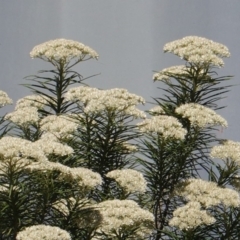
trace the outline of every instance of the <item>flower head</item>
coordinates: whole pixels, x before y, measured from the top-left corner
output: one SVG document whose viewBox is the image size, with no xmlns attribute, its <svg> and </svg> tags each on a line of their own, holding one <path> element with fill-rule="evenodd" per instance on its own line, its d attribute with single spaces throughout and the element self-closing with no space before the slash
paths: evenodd
<svg viewBox="0 0 240 240">
<path fill-rule="evenodd" d="M 71 40 L 61 39 L 57 39 L 55 40 L 51 40 L 49 41 L 36 46 L 33 49 L 30 53 L 31 58 L 38 58 L 42 59 L 46 61 L 57 63 L 61 62 L 66 64 L 70 62 L 70 61 L 74 59 L 78 62 L 86 59 L 87 58 L 93 58 L 97 59 L 98 55 L 94 50 L 87 46 L 79 42 Z"/>
<path fill-rule="evenodd" d="M 216 221 L 214 217 L 213 217 L 205 210 L 201 210 L 201 206 L 199 202 L 194 202 L 194 201 L 186 204 L 185 206 L 177 208 L 173 213 L 173 218 L 169 221 L 169 225 L 171 226 L 175 226 L 182 230 L 194 229 L 199 226 L 203 224 L 208 225 L 212 224 Z"/>
<path fill-rule="evenodd" d="M 159 115 L 161 116 L 153 116 L 152 118 L 148 119 L 145 120 L 138 124 L 140 131 L 150 133 L 152 132 L 159 133 L 163 136 L 164 139 L 172 138 L 175 139 L 184 139 L 185 136 L 187 132 L 182 126 L 181 124 L 176 118 L 169 116 Z"/>
<path fill-rule="evenodd" d="M 222 188 L 218 186 L 215 182 L 211 182 L 205 181 L 201 179 L 189 179 L 182 183 L 181 183 L 179 187 L 175 190 L 175 194 L 181 196 L 185 197 L 187 200 L 192 201 L 199 202 L 204 207 L 216 206 L 217 205 L 222 204 L 226 206 L 238 207 L 240 204 L 240 198 L 238 192 L 234 190 L 227 188 Z"/>
<path fill-rule="evenodd" d="M 201 37 L 193 36 L 190 36 L 177 40 L 167 43 L 164 47 L 164 52 L 170 52 L 191 63 L 196 64 L 204 64 L 222 67 L 224 64 L 222 57 L 229 57 L 230 55 L 229 51 L 227 47 L 221 44 L 208 39 Z"/>
<path fill-rule="evenodd" d="M 227 121 L 219 115 L 213 110 L 202 105 L 195 103 L 187 103 L 189 104 L 184 104 L 176 108 L 175 112 L 179 114 L 184 118 L 188 118 L 192 125 L 202 128 L 206 127 L 207 126 L 215 126 L 219 125 L 225 127 L 227 127 Z"/>
<path fill-rule="evenodd" d="M 129 169 L 124 169 L 120 170 L 114 170 L 110 172 L 108 172 L 106 176 L 110 178 L 115 179 L 118 184 L 128 193 L 132 193 L 137 192 L 144 193 L 146 190 L 146 182 L 142 174 L 139 172 L 135 170 Z"/>
<path fill-rule="evenodd" d="M 16 240 L 44 240 L 42 239 L 51 240 L 71 240 L 70 234 L 64 230 L 59 228 L 59 227 L 44 225 L 33 225 L 35 226 L 28 227 L 18 233 L 16 237 Z"/>
<path fill-rule="evenodd" d="M 9 98 L 6 92 L 0 90 L 0 107 L 2 107 L 6 105 L 12 104 L 13 103 L 12 99 Z"/>
<path fill-rule="evenodd" d="M 137 228 L 136 234 L 141 235 L 147 234 L 151 232 L 151 228 L 154 220 L 153 214 L 145 210 L 140 208 L 137 203 L 131 200 L 108 200 L 98 204 L 95 208 L 99 210 L 103 217 L 103 222 L 101 226 L 98 230 L 110 236 L 115 236 L 115 233 L 126 232 L 129 228 L 129 230 Z"/>
</svg>

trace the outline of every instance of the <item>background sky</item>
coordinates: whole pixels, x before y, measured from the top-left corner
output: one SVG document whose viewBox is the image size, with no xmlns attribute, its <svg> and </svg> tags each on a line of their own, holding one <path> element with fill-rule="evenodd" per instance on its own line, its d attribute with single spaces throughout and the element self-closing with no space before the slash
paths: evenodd
<svg viewBox="0 0 240 240">
<path fill-rule="evenodd" d="M 163 85 L 159 82 L 153 83 L 152 76 L 155 71 L 159 71 L 164 68 L 184 63 L 177 56 L 167 53 L 163 54 L 163 46 L 168 42 L 192 35 L 208 38 L 227 46 L 231 53 L 231 57 L 225 60 L 225 67 L 218 70 L 218 76 L 233 75 L 231 92 L 218 104 L 228 106 L 219 113 L 228 121 L 229 127 L 223 131 L 219 130 L 219 137 L 240 141 L 240 112 L 239 105 L 240 97 L 239 74 L 240 64 L 240 0 L 234 0 L 147 0 L 43 0 L 39 1 L 25 0 L 0 0 L 0 89 L 7 92 L 15 102 L 20 98 L 30 94 L 29 90 L 19 84 L 28 83 L 23 78 L 29 75 L 36 74 L 38 70 L 51 69 L 50 65 L 38 59 L 30 59 L 29 53 L 35 45 L 58 38 L 70 39 L 81 42 L 97 51 L 100 57 L 98 61 L 92 60 L 77 65 L 75 69 L 85 77 L 96 74 L 101 74 L 86 81 L 90 86 L 105 89 L 118 87 L 127 89 L 131 92 L 143 96 L 148 102 L 153 97 L 161 96 L 162 92 L 156 88 Z M 14 106 L 2 108 L 1 113 L 12 110 Z M 150 108 L 150 105 L 146 105 L 145 109 Z"/>
</svg>

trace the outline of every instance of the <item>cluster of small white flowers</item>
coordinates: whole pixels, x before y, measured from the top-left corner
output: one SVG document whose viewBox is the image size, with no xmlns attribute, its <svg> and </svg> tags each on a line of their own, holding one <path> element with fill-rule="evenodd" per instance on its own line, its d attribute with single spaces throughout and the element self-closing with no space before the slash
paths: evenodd
<svg viewBox="0 0 240 240">
<path fill-rule="evenodd" d="M 218 158 L 224 160 L 230 159 L 233 161 L 234 161 L 240 165 L 240 142 L 236 142 L 229 140 L 225 140 L 221 145 L 215 146 L 214 146 L 211 150 L 210 156 L 213 158 Z"/>
<path fill-rule="evenodd" d="M 15 158 L 16 160 L 18 159 L 25 158 L 29 158 L 29 157 L 34 159 L 37 161 L 45 161 L 47 160 L 43 151 L 36 145 L 34 143 L 27 140 L 15 137 L 14 137 L 7 136 L 0 139 L 0 155 L 5 159 L 10 159 Z"/>
<path fill-rule="evenodd" d="M 150 109 L 149 112 L 151 115 L 164 115 L 165 113 L 165 112 L 162 107 L 158 105 L 159 106 L 156 106 Z"/>
<path fill-rule="evenodd" d="M 72 168 L 57 162 L 45 161 L 46 162 L 42 162 L 32 163 L 25 167 L 25 169 L 27 169 L 31 171 L 58 171 L 62 174 L 58 177 L 67 181 L 76 181 L 80 187 L 91 189 L 97 186 L 98 185 L 102 184 L 102 180 L 101 175 L 89 169 L 85 168 L 77 167 L 79 168 Z"/>
<path fill-rule="evenodd" d="M 64 173 L 67 178 L 73 179 L 78 181 L 79 186 L 91 188 L 93 188 L 97 186 L 102 184 L 102 180 L 101 175 L 89 169 L 80 167 L 76 167 L 78 168 L 70 168 Z"/>
<path fill-rule="evenodd" d="M 238 207 L 240 204 L 240 199 L 239 195 L 237 191 L 231 189 L 218 187 L 216 183 L 202 180 L 203 179 L 190 179 L 181 184 L 183 185 L 174 191 L 177 195 L 185 197 L 187 200 L 191 201 L 195 201 L 200 203 L 205 207 L 215 206 L 220 204 L 224 204 L 226 206 Z"/>
<path fill-rule="evenodd" d="M 48 132 L 47 132 L 43 134 L 40 139 L 34 142 L 34 144 L 37 144 L 42 150 L 46 155 L 55 154 L 53 155 L 63 156 L 70 155 L 73 153 L 73 149 L 67 145 L 59 142 L 56 136 Z"/>
<path fill-rule="evenodd" d="M 12 99 L 9 98 L 6 92 L 5 92 L 1 90 L 0 91 L 0 107 L 2 107 L 6 105 L 12 104 L 13 103 Z"/>
<path fill-rule="evenodd" d="M 78 62 L 84 60 L 85 57 L 98 59 L 98 54 L 94 50 L 87 46 L 79 42 L 71 40 L 61 39 L 57 39 L 55 40 L 51 40 L 49 41 L 36 46 L 33 49 L 30 53 L 31 58 L 39 58 L 51 62 L 53 61 L 67 63 L 74 59 Z"/>
<path fill-rule="evenodd" d="M 225 127 L 227 127 L 227 121 L 219 115 L 213 110 L 202 105 L 195 103 L 189 103 L 180 106 L 176 108 L 175 112 L 183 116 L 183 118 L 188 118 L 192 125 L 202 128 L 206 127 L 207 126 L 214 126 L 219 125 Z"/>
<path fill-rule="evenodd" d="M 146 116 L 144 112 L 136 108 L 136 104 L 144 104 L 145 100 L 141 97 L 135 94 L 130 93 L 125 89 L 121 89 L 117 88 L 108 90 L 97 90 L 99 89 L 83 86 L 85 87 L 80 87 L 72 88 L 66 93 L 65 98 L 67 100 L 82 103 L 85 107 L 85 112 L 90 113 L 94 112 L 98 113 L 105 110 L 116 111 L 122 111 L 137 118 L 145 118 Z"/>
<path fill-rule="evenodd" d="M 222 57 L 229 57 L 230 55 L 229 51 L 227 47 L 221 44 L 208 39 L 201 37 L 193 36 L 189 36 L 181 39 L 177 40 L 167 43 L 164 47 L 164 52 L 170 52 L 189 62 L 196 64 L 206 64 L 210 65 L 210 64 L 215 66 L 222 67 L 224 64 Z"/>
<path fill-rule="evenodd" d="M 185 205 L 185 206 L 177 208 L 173 213 L 173 218 L 169 221 L 169 225 L 171 226 L 175 226 L 182 230 L 186 230 L 193 229 L 201 225 L 210 225 L 214 223 L 216 221 L 214 217 L 213 217 L 205 210 L 201 210 L 201 206 L 199 202 L 190 202 Z"/>
<path fill-rule="evenodd" d="M 27 107 L 27 108 L 32 107 L 39 109 L 43 109 L 46 105 L 48 102 L 45 96 L 41 95 L 31 95 L 27 96 L 18 100 L 16 104 L 15 110 L 19 109 L 23 109 Z"/>
<path fill-rule="evenodd" d="M 140 131 L 144 132 L 149 133 L 153 132 L 162 134 L 163 138 L 166 139 L 170 138 L 177 139 L 184 139 L 185 136 L 187 132 L 182 126 L 180 122 L 175 118 L 171 116 L 167 116 L 161 115 L 163 116 L 153 116 L 152 118 L 148 119 L 145 120 L 140 123 L 137 124 L 140 130 Z"/>
<path fill-rule="evenodd" d="M 122 230 L 133 229 L 138 228 L 137 233 L 140 234 L 149 234 L 152 230 L 150 226 L 153 224 L 154 218 L 153 214 L 146 210 L 140 208 L 137 203 L 131 200 L 110 200 L 99 203 L 95 208 L 99 210 L 103 217 L 103 221 L 101 227 L 97 230 L 114 237 L 114 233 Z"/>
<path fill-rule="evenodd" d="M 114 170 L 110 172 L 108 172 L 106 176 L 113 179 L 128 193 L 136 193 L 134 192 L 144 193 L 146 190 L 146 182 L 142 174 L 139 172 L 135 170 L 129 169 L 124 169 L 120 170 Z"/>
<path fill-rule="evenodd" d="M 61 139 L 62 138 L 70 138 L 72 137 L 72 133 L 74 133 L 78 126 L 78 124 L 72 120 L 69 116 L 65 115 L 55 116 L 57 115 L 50 115 L 42 119 L 40 123 L 41 129 L 43 131 L 49 132 L 53 134 L 57 137 Z"/>
<path fill-rule="evenodd" d="M 25 108 L 20 108 L 16 110 L 11 113 L 8 113 L 5 117 L 5 119 L 10 121 L 16 124 L 24 127 L 30 124 L 36 124 L 38 123 L 40 119 L 37 108 L 33 107 L 23 107 Z"/>
<path fill-rule="evenodd" d="M 71 238 L 70 234 L 66 231 L 55 226 L 43 225 L 33 225 L 35 226 L 28 227 L 18 233 L 16 237 L 16 240 L 45 240 L 43 239 L 50 240 L 71 240 Z"/>
<path fill-rule="evenodd" d="M 155 81 L 160 80 L 165 81 L 169 81 L 171 77 L 173 77 L 181 75 L 186 75 L 187 73 L 187 67 L 184 65 L 177 65 L 179 66 L 174 66 L 167 68 L 166 68 L 159 72 L 154 74 L 153 76 L 153 80 Z"/>
</svg>

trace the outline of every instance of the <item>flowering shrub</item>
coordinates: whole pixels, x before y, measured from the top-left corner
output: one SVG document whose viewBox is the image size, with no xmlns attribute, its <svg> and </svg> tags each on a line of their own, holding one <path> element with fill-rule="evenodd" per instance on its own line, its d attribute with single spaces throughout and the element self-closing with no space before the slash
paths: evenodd
<svg viewBox="0 0 240 240">
<path fill-rule="evenodd" d="M 98 59 L 98 54 L 91 48 L 79 42 L 63 39 L 52 40 L 35 46 L 29 55 L 33 58 L 39 58 L 51 64 L 52 70 L 40 71 L 38 75 L 28 77 L 29 84 L 25 84 L 34 94 L 18 100 L 14 111 L 1 118 L 0 155 L 0 238 L 5 240 L 40 239 L 122 240 L 135 239 L 141 240 L 180 239 L 192 240 L 205 239 L 240 239 L 240 213 L 239 209 L 240 201 L 239 193 L 240 187 L 240 144 L 229 140 L 217 139 L 214 132 L 216 126 L 227 127 L 227 121 L 216 112 L 220 107 L 217 102 L 228 89 L 228 85 L 221 86 L 222 81 L 227 81 L 231 77 L 217 77 L 214 68 L 224 66 L 223 57 L 231 56 L 226 46 L 201 37 L 190 36 L 166 44 L 163 49 L 178 56 L 184 61 L 183 65 L 166 68 L 154 74 L 153 79 L 166 86 L 164 95 L 154 99 L 156 104 L 145 113 L 137 107 L 146 103 L 142 97 L 123 89 L 102 90 L 82 84 L 82 76 L 71 68 L 77 64 L 90 59 Z M 0 107 L 13 103 L 6 92 L 0 91 Z M 208 180 L 201 179 L 202 173 L 208 176 Z"/>
</svg>

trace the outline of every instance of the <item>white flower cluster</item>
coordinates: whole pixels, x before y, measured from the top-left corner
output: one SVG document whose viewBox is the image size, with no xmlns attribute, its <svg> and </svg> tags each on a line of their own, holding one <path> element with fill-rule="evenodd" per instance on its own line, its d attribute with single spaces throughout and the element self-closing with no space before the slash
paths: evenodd
<svg viewBox="0 0 240 240">
<path fill-rule="evenodd" d="M 66 231 L 55 226 L 41 225 L 33 225 L 35 226 L 28 227 L 18 233 L 16 237 L 16 240 L 45 240 L 43 239 L 50 240 L 71 240 L 71 238 L 70 234 Z"/>
<path fill-rule="evenodd" d="M 49 132 L 53 134 L 58 138 L 62 139 L 63 138 L 70 138 L 72 137 L 72 133 L 74 133 L 78 126 L 78 124 L 77 123 L 73 121 L 73 119 L 66 115 L 58 115 L 60 116 L 53 115 L 49 115 L 41 120 L 40 125 L 41 127 L 39 128 L 43 131 Z"/>
<path fill-rule="evenodd" d="M 207 126 L 214 126 L 219 125 L 225 127 L 227 127 L 227 121 L 219 115 L 213 110 L 202 105 L 195 103 L 187 103 L 189 104 L 184 104 L 176 108 L 175 112 L 179 114 L 184 118 L 188 118 L 192 125 L 196 126 L 200 128 L 203 128 Z"/>
<path fill-rule="evenodd" d="M 55 154 L 53 155 L 63 156 L 70 155 L 73 153 L 73 149 L 67 145 L 59 142 L 57 137 L 54 135 L 48 132 L 47 132 L 43 134 L 40 139 L 34 142 L 34 144 L 38 145 L 45 154 L 46 155 Z"/>
<path fill-rule="evenodd" d="M 199 202 L 190 202 L 185 205 L 185 206 L 177 208 L 173 213 L 173 218 L 169 221 L 169 225 L 171 226 L 175 226 L 182 230 L 186 230 L 193 229 L 201 225 L 210 225 L 214 223 L 216 221 L 214 217 L 213 217 L 205 210 L 201 210 L 201 206 Z"/>
<path fill-rule="evenodd" d="M 140 208 L 137 203 L 131 200 L 107 200 L 96 205 L 96 209 L 100 211 L 100 212 L 103 217 L 103 221 L 101 226 L 97 231 L 103 232 L 108 235 L 113 237 L 116 236 L 115 233 L 124 232 L 133 229 L 137 228 L 137 234 L 141 236 L 147 234 L 148 234 L 152 231 L 152 227 L 154 219 L 153 214 L 145 210 Z"/>
<path fill-rule="evenodd" d="M 85 168 L 78 167 L 76 168 L 72 168 L 57 162 L 45 161 L 46 162 L 41 162 L 33 163 L 25 167 L 25 169 L 27 169 L 30 171 L 58 171 L 61 173 L 59 177 L 60 179 L 64 179 L 65 181 L 72 182 L 72 181 L 77 182 L 79 187 L 91 189 L 97 186 L 98 185 L 102 184 L 102 180 L 101 175 L 89 169 Z"/>
<path fill-rule="evenodd" d="M 140 131 L 148 133 L 154 132 L 156 133 L 160 133 L 163 137 L 165 139 L 171 138 L 176 139 L 184 139 L 185 136 L 187 132 L 182 126 L 180 122 L 175 118 L 171 116 L 166 116 L 162 115 L 160 116 L 153 116 L 152 118 L 148 119 L 145 120 L 140 123 L 137 124 L 140 130 Z"/>
<path fill-rule="evenodd" d="M 234 190 L 226 188 L 222 188 L 218 186 L 217 185 L 216 183 L 202 180 L 203 179 L 189 179 L 184 182 L 181 187 L 180 187 L 175 190 L 175 194 L 181 196 L 185 197 L 187 200 L 201 203 L 202 206 L 208 208 L 206 207 L 215 206 L 221 204 L 226 205 L 224 206 L 238 207 L 240 204 L 240 198 L 238 192 Z"/>
<path fill-rule="evenodd" d="M 218 158 L 224 160 L 230 159 L 240 165 L 240 142 L 236 142 L 229 140 L 225 140 L 221 145 L 215 146 L 211 149 L 211 151 L 210 156 L 213 158 Z"/>
<path fill-rule="evenodd" d="M 22 109 L 30 107 L 33 107 L 39 109 L 43 109 L 50 100 L 48 101 L 45 96 L 41 95 L 30 95 L 23 98 L 22 98 L 17 101 L 15 110 Z"/>
<path fill-rule="evenodd" d="M 108 172 L 106 176 L 113 179 L 128 193 L 136 193 L 134 192 L 144 193 L 146 190 L 146 182 L 142 174 L 139 172 L 135 170 L 129 169 L 124 169 L 120 170 L 114 170 L 110 172 Z"/>
<path fill-rule="evenodd" d="M 9 98 L 6 92 L 5 92 L 1 90 L 0 91 L 0 107 L 2 107 L 6 105 L 12 104 L 13 103 L 12 99 Z"/>
<path fill-rule="evenodd" d="M 181 75 L 186 75 L 187 73 L 187 67 L 184 65 L 180 65 L 178 66 L 174 66 L 167 68 L 166 68 L 159 72 L 154 74 L 153 76 L 153 80 L 155 81 L 160 80 L 165 81 L 169 81 L 171 77 L 175 77 Z"/>
<path fill-rule="evenodd" d="M 145 100 L 141 97 L 135 94 L 130 93 L 125 89 L 120 89 L 118 88 L 106 90 L 97 90 L 99 89 L 83 86 L 85 87 L 81 87 L 71 88 L 66 94 L 64 99 L 75 102 L 82 103 L 85 107 L 84 111 L 87 113 L 93 113 L 91 112 L 97 113 L 101 112 L 105 110 L 112 111 L 116 111 L 123 112 L 127 114 L 131 115 L 137 118 L 145 118 L 146 116 L 144 112 L 136 108 L 136 104 L 144 104 Z"/>
<path fill-rule="evenodd" d="M 55 62 L 69 63 L 72 59 L 76 59 L 77 62 L 84 60 L 86 57 L 98 59 L 98 54 L 94 50 L 87 46 L 79 42 L 71 40 L 61 39 L 57 39 L 55 40 L 51 40 L 49 41 L 36 46 L 33 49 L 30 53 L 31 58 L 39 58 L 50 62 L 57 61 Z"/>
<path fill-rule="evenodd" d="M 191 63 L 198 64 L 203 64 L 212 65 L 216 66 L 221 67 L 225 64 L 224 63 L 222 59 L 224 57 L 229 57 L 230 55 L 229 51 L 227 47 L 221 44 L 208 39 L 201 37 L 193 36 L 190 36 L 177 40 L 167 43 L 164 47 L 164 52 L 170 52 Z"/>
<path fill-rule="evenodd" d="M 27 107 L 23 108 L 20 108 L 12 112 L 7 114 L 5 117 L 5 119 L 10 121 L 20 126 L 25 127 L 23 126 L 27 126 L 30 124 L 36 124 L 39 122 L 40 118 L 38 113 L 37 108 L 33 107 Z"/>
<path fill-rule="evenodd" d="M 38 95 L 30 95 L 18 100 L 15 109 L 16 110 L 11 113 L 7 114 L 5 117 L 5 119 L 9 120 L 14 123 L 21 126 L 27 126 L 30 124 L 37 124 L 40 120 L 38 109 L 42 109 L 46 106 L 47 102 L 48 102 L 44 96 Z"/>
<path fill-rule="evenodd" d="M 43 162 L 47 161 L 47 160 L 42 150 L 35 144 L 34 143 L 27 140 L 15 137 L 14 137 L 7 136 L 0 139 L 0 156 L 1 156 L 5 159 L 14 159 L 18 160 L 22 158 L 32 158 L 36 161 L 43 161 Z"/>
</svg>

